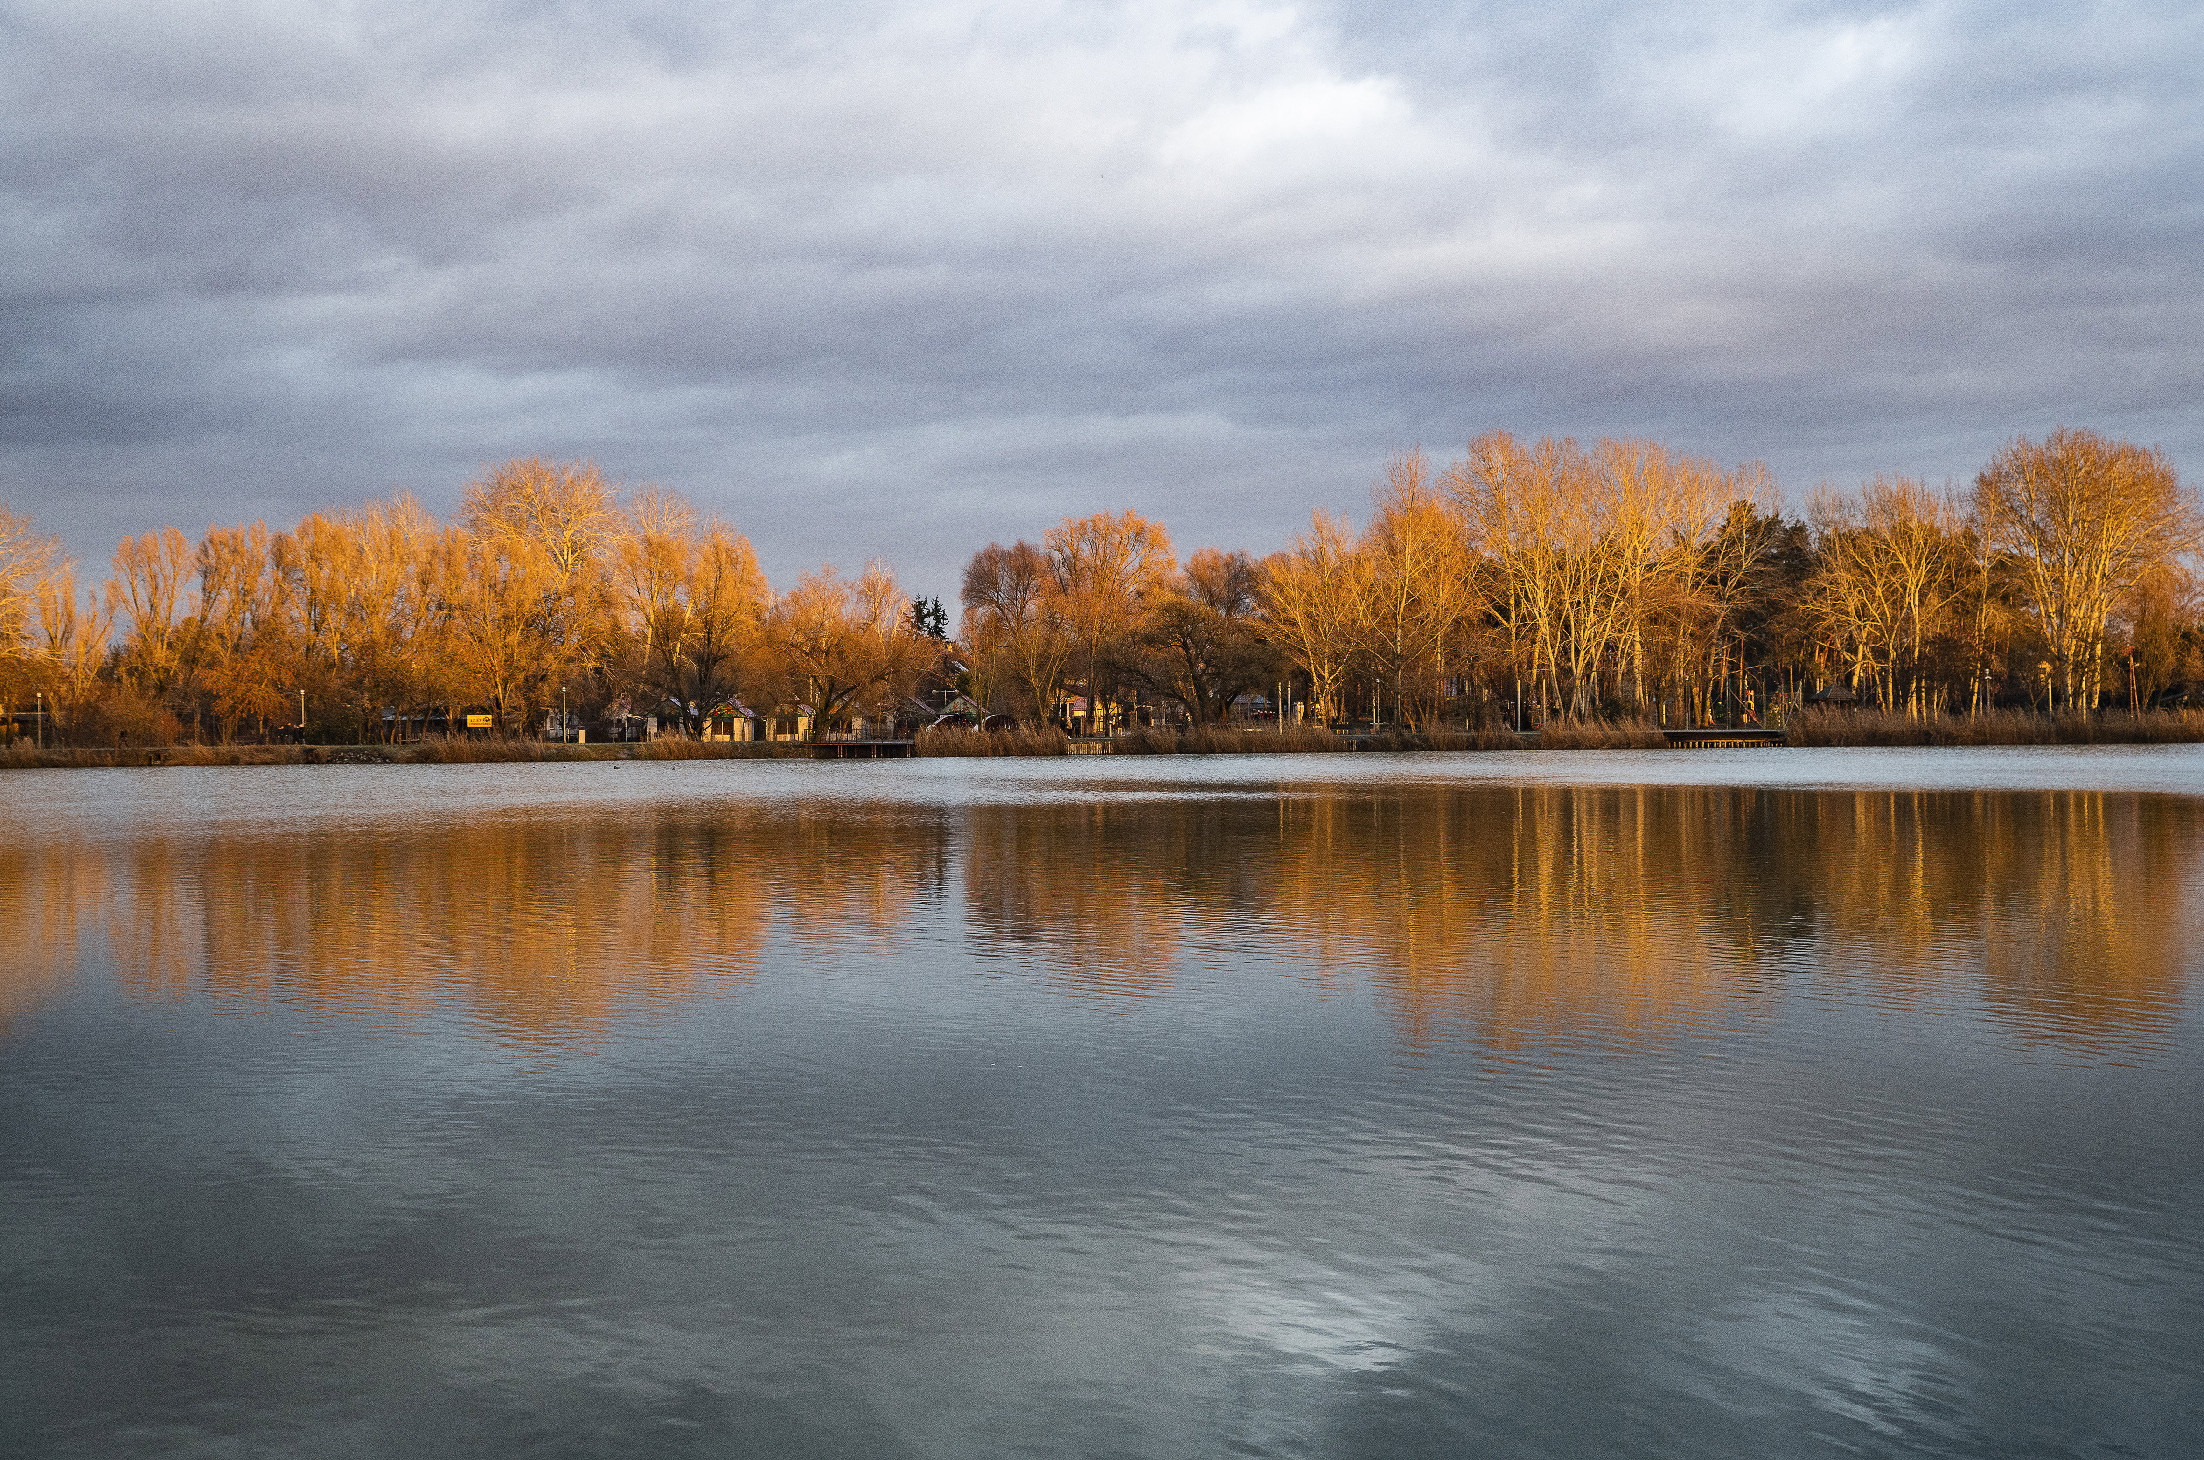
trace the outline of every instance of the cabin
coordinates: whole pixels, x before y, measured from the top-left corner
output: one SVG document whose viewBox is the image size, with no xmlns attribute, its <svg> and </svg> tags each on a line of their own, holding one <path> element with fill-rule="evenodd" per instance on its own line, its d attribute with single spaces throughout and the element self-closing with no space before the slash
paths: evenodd
<svg viewBox="0 0 2204 1460">
<path fill-rule="evenodd" d="M 702 737 L 706 742 L 723 743 L 747 743 L 760 738 L 758 733 L 759 717 L 738 699 L 729 701 L 715 707 L 702 717 Z"/>
<path fill-rule="evenodd" d="M 780 707 L 770 714 L 760 717 L 758 722 L 763 728 L 762 739 L 769 741 L 802 741 L 810 738 L 814 712 L 810 705 L 799 704 L 791 707 Z"/>
<path fill-rule="evenodd" d="M 52 711 L 35 708 L 0 708 L 0 744 L 37 743 L 51 740 L 48 723 Z"/>
</svg>

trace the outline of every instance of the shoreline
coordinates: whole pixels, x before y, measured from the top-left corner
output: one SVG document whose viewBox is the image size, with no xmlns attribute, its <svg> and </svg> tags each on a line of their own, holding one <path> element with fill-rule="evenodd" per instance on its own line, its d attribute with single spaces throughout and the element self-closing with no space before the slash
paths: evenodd
<svg viewBox="0 0 2204 1460">
<path fill-rule="evenodd" d="M 912 757 L 1058 757 L 1072 755 L 1350 754 L 1365 751 L 1438 753 L 1677 749 L 1660 729 L 1651 725 L 1585 722 L 1522 733 L 1502 729 L 1350 734 L 1318 730 L 1253 730 L 1134 731 L 1104 740 L 1076 741 L 1043 732 L 920 732 L 905 755 Z M 307 765 L 375 765 L 659 762 L 714 760 L 803 760 L 835 758 L 820 744 L 806 741 L 712 742 L 672 739 L 632 743 L 565 745 L 517 739 L 345 745 L 198 745 L 0 749 L 0 770 Z M 1913 720 L 1891 715 L 1818 715 L 1792 722 L 1775 749 L 2204 744 L 2204 714 L 2172 713 L 2047 716 L 2000 712 L 1974 719 Z"/>
</svg>

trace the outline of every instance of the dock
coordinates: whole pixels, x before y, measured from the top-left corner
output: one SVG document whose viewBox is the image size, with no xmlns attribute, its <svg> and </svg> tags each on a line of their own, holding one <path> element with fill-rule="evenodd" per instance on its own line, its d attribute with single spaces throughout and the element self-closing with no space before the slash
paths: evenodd
<svg viewBox="0 0 2204 1460">
<path fill-rule="evenodd" d="M 915 741 L 910 740 L 828 740 L 817 743 L 814 756 L 819 759 L 857 759 L 910 758 L 913 754 Z"/>
<path fill-rule="evenodd" d="M 1682 729 L 1667 729 L 1662 732 L 1671 748 L 1708 749 L 1782 746 L 1787 744 L 1786 732 L 1780 728 L 1756 727 L 1733 728 L 1715 727 L 1699 727 Z"/>
</svg>

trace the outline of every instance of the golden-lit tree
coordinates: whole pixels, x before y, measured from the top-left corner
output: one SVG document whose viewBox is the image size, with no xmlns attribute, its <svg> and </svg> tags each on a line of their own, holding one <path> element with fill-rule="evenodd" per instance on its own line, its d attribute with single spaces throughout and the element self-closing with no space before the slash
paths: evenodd
<svg viewBox="0 0 2204 1460">
<path fill-rule="evenodd" d="M 24 644 L 36 611 L 40 586 L 60 564 L 60 551 L 54 539 L 36 532 L 31 518 L 15 514 L 0 504 L 0 654 L 16 654 Z"/>
<path fill-rule="evenodd" d="M 1204 547 L 1191 556 L 1184 569 L 1151 596 L 1137 633 L 1144 679 L 1155 691 L 1178 701 L 1197 723 L 1220 723 L 1227 719 L 1235 699 L 1250 691 L 1271 688 L 1284 669 L 1283 657 L 1265 640 L 1257 615 L 1260 568 L 1246 553 Z"/>
<path fill-rule="evenodd" d="M 1431 479 L 1428 464 L 1419 451 L 1396 456 L 1376 497 L 1376 509 L 1359 554 L 1364 569 L 1356 575 L 1355 641 L 1377 679 L 1388 688 L 1399 718 L 1413 730 L 1433 713 L 1465 625 L 1483 608 L 1462 527 Z"/>
<path fill-rule="evenodd" d="M 55 709 L 65 677 L 63 651 L 70 646 L 49 644 L 46 633 L 64 594 L 73 613 L 75 590 L 72 567 L 62 559 L 58 541 L 35 531 L 32 521 L 0 506 L 0 712 L 42 704 L 50 712 Z M 13 723 L 0 723 L 0 739 L 12 737 Z"/>
<path fill-rule="evenodd" d="M 494 705 L 508 729 L 532 722 L 535 711 L 556 699 L 559 685 L 577 677 L 602 654 L 611 626 L 608 550 L 620 522 L 612 491 L 594 466 L 527 459 L 501 465 L 468 488 L 462 527 L 441 552 L 443 598 L 451 605 L 450 628 L 467 697 Z"/>
<path fill-rule="evenodd" d="M 2120 615 L 2125 632 L 2124 659 L 2127 672 L 2130 709 L 2150 704 L 2161 692 L 2176 684 L 2204 679 L 2204 635 L 2196 627 L 2204 615 L 2196 575 L 2181 564 L 2170 563 L 2144 574 L 2129 594 Z"/>
<path fill-rule="evenodd" d="M 1821 564 L 1808 595 L 1812 610 L 1847 663 L 1854 683 L 1872 684 L 1884 706 L 1919 715 L 1937 710 L 1921 672 L 1929 639 L 1942 632 L 1967 586 L 1968 547 L 1957 509 L 1915 480 L 1877 476 L 1854 498 L 1819 492 L 1810 504 Z"/>
<path fill-rule="evenodd" d="M 372 503 L 346 520 L 345 554 L 348 563 L 340 631 L 347 692 L 363 722 L 379 723 L 381 710 L 424 712 L 446 698 L 446 656 L 441 635 L 444 605 L 434 592 L 433 566 L 439 535 L 435 521 L 409 494 L 388 503 Z"/>
<path fill-rule="evenodd" d="M 1309 528 L 1284 551 L 1271 555 L 1263 564 L 1259 587 L 1262 613 L 1279 642 L 1308 679 L 1319 722 L 1330 726 L 1344 715 L 1343 694 L 1358 642 L 1363 579 L 1367 563 L 1345 522 L 1318 510 Z"/>
<path fill-rule="evenodd" d="M 1165 527 L 1130 511 L 1068 519 L 1048 531 L 1045 538 L 1060 616 L 1069 630 L 1073 648 L 1073 667 L 1082 673 L 1090 716 L 1102 713 L 1102 702 L 1115 697 L 1114 666 L 1130 656 L 1131 640 L 1151 596 L 1163 588 L 1177 568 L 1174 552 Z"/>
<path fill-rule="evenodd" d="M 884 565 L 873 563 L 855 580 L 842 577 L 830 566 L 805 576 L 775 604 L 769 618 L 769 645 L 787 701 L 809 707 L 812 738 L 819 739 L 856 712 L 888 710 L 899 702 L 931 648 L 909 621 L 897 582 Z"/>
<path fill-rule="evenodd" d="M 72 566 L 65 563 L 39 581 L 34 653 L 41 667 L 41 678 L 48 697 L 71 709 L 84 703 L 94 692 L 109 651 L 113 612 L 103 598 L 86 599 L 79 589 Z"/>
<path fill-rule="evenodd" d="M 1021 718 L 1041 724 L 1051 716 L 1072 650 L 1072 633 L 1047 553 L 1021 540 L 1008 548 L 992 543 L 975 554 L 965 570 L 962 587 L 962 635 L 983 700 L 991 702 L 997 693 L 1015 693 Z"/>
<path fill-rule="evenodd" d="M 123 678 L 143 694 L 156 697 L 172 689 L 182 668 L 184 597 L 192 567 L 192 548 L 181 532 L 171 526 L 136 537 L 124 537 L 114 556 L 114 576 L 109 585 L 110 600 L 125 632 L 120 663 Z"/>
<path fill-rule="evenodd" d="M 1686 536 L 1675 557 L 1684 584 L 1678 598 L 1694 615 L 1676 642 L 1696 649 L 1684 688 L 1698 720 L 1710 717 L 1715 696 L 1728 696 L 1733 687 L 1742 693 L 1749 666 L 1741 629 L 1745 617 L 1763 604 L 1770 587 L 1767 554 L 1781 527 L 1781 518 L 1763 509 L 1765 480 L 1754 467 L 1736 474 L 1714 473 L 1706 476 L 1703 501 L 1723 503 L 1715 529 L 1693 547 Z"/>
<path fill-rule="evenodd" d="M 1470 545 L 1482 557 L 1493 580 L 1490 596 L 1494 620 L 1506 634 L 1517 679 L 1533 682 L 1552 677 L 1560 633 L 1559 592 L 1563 545 L 1550 527 L 1562 509 L 1572 444 L 1548 439 L 1526 449 L 1509 433 L 1496 431 L 1472 439 L 1462 459 L 1448 468 L 1445 480 L 1462 513 Z"/>
<path fill-rule="evenodd" d="M 272 563 L 270 536 L 263 522 L 232 528 L 210 528 L 196 549 L 197 587 L 192 604 L 189 658 L 196 691 L 220 739 L 230 739 L 248 719 L 264 725 L 282 718 L 301 682 L 284 592 L 285 582 Z M 195 724 L 202 706 L 194 702 Z"/>
<path fill-rule="evenodd" d="M 2115 607 L 2143 576 L 2195 545 L 2197 510 L 2164 453 L 2082 430 L 2059 428 L 2037 444 L 2022 436 L 2001 451 L 1976 479 L 1975 505 L 1984 532 L 2019 568 L 2027 607 L 2047 645 L 2056 703 L 2094 708 L 2100 701 L 2107 624 Z"/>
<path fill-rule="evenodd" d="M 607 545 L 621 524 L 614 492 L 593 463 L 559 463 L 530 458 L 513 460 L 495 468 L 468 487 L 462 515 L 470 531 L 487 536 L 502 535 L 526 540 L 540 550 L 553 573 L 563 584 L 582 579 L 602 560 Z"/>
<path fill-rule="evenodd" d="M 1478 437 L 1444 480 L 1462 515 L 1469 545 L 1482 558 L 1492 621 L 1505 633 L 1519 674 L 1533 683 L 1540 699 L 1582 716 L 1611 701 L 1644 707 L 1656 692 L 1682 696 L 1696 717 L 1742 658 L 1736 639 L 1738 619 L 1754 599 L 1766 551 L 1778 525 L 1766 469 L 1752 463 L 1729 472 L 1652 442 L 1601 440 L 1588 450 L 1572 440 L 1548 438 L 1526 447 L 1504 432 Z"/>
<path fill-rule="evenodd" d="M 770 594 L 749 542 L 721 521 L 699 524 L 693 509 L 676 495 L 653 489 L 640 494 L 631 505 L 613 554 L 614 592 L 638 676 L 654 703 L 678 705 L 694 731 L 704 717 L 736 695 L 750 676 L 759 650 Z"/>
</svg>

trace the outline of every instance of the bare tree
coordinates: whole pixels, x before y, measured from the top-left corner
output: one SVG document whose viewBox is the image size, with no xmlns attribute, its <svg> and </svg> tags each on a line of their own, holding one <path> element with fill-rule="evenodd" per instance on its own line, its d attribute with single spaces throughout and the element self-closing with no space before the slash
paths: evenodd
<svg viewBox="0 0 2204 1460">
<path fill-rule="evenodd" d="M 1920 716 L 1936 709 L 1921 674 L 1927 642 L 1944 628 L 1947 615 L 1967 587 L 1965 538 L 1956 509 L 1918 482 L 1907 478 L 1876 477 L 1853 499 L 1821 491 L 1809 503 L 1821 565 L 1812 583 L 1811 605 L 1827 636 L 1846 658 L 1855 682 L 1871 679 L 1884 706 Z"/>
<path fill-rule="evenodd" d="M 961 593 L 963 642 L 986 694 L 1014 685 L 1022 702 L 1022 717 L 1039 724 L 1049 719 L 1071 653 L 1072 639 L 1047 553 L 1022 540 L 1007 548 L 993 542 L 975 554 L 965 570 Z"/>
<path fill-rule="evenodd" d="M 0 655 L 15 653 L 23 644 L 36 610 L 40 584 L 60 564 L 58 542 L 35 531 L 31 518 L 15 514 L 0 504 Z"/>
<path fill-rule="evenodd" d="M 1398 715 L 1412 729 L 1428 717 L 1438 697 L 1463 625 L 1481 606 L 1461 525 L 1431 480 L 1427 462 L 1419 451 L 1395 457 L 1376 496 L 1375 513 L 1360 550 L 1365 571 L 1357 575 L 1357 640 L 1371 668 L 1389 688 Z"/>
<path fill-rule="evenodd" d="M 1045 535 L 1056 599 L 1083 671 L 1090 716 L 1099 714 L 1102 701 L 1114 696 L 1115 683 L 1104 683 L 1108 664 L 1127 650 L 1148 599 L 1166 583 L 1177 567 L 1172 547 L 1163 525 L 1129 511 L 1065 520 Z"/>
<path fill-rule="evenodd" d="M 1342 693 L 1356 649 L 1365 562 L 1347 524 L 1318 510 L 1309 527 L 1287 550 L 1272 555 L 1263 564 L 1259 588 L 1262 614 L 1298 666 L 1309 675 L 1319 720 L 1328 725 L 1342 717 Z"/>
<path fill-rule="evenodd" d="M 2027 605 L 2048 646 L 2056 703 L 2094 708 L 2101 698 L 2106 627 L 2115 605 L 2143 575 L 2193 546 L 2197 531 L 2197 510 L 2163 453 L 2082 430 L 2058 428 L 2039 444 L 2020 437 L 2000 452 L 1976 479 L 1975 502 L 1983 530 L 1996 547 L 2012 554 L 2021 571 Z"/>
<path fill-rule="evenodd" d="M 844 579 L 831 566 L 807 575 L 775 605 L 770 620 L 772 650 L 778 658 L 785 694 L 811 708 L 811 737 L 816 740 L 855 709 L 898 700 L 930 646 L 911 626 L 897 582 L 884 566 L 874 562 L 858 580 Z"/>
<path fill-rule="evenodd" d="M 447 555 L 446 589 L 475 694 L 494 702 L 507 724 L 527 720 L 555 693 L 557 685 L 581 673 L 601 652 L 611 624 L 608 551 L 620 521 L 612 492 L 593 465 L 551 463 L 529 458 L 497 467 L 468 488 L 463 531 Z"/>
<path fill-rule="evenodd" d="M 122 673 L 141 693 L 156 697 L 174 685 L 182 660 L 183 598 L 192 563 L 192 548 L 181 532 L 171 526 L 136 537 L 124 537 L 114 556 L 115 575 L 109 586 L 112 603 L 125 628 Z"/>
<path fill-rule="evenodd" d="M 1282 669 L 1281 655 L 1263 638 L 1256 615 L 1259 568 L 1247 554 L 1206 547 L 1194 553 L 1181 573 L 1152 598 L 1137 637 L 1145 650 L 1146 678 L 1158 691 L 1177 700 L 1197 722 L 1224 722 L 1239 695 L 1272 684 Z"/>
</svg>

